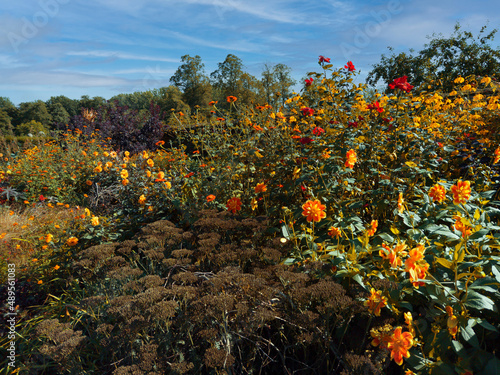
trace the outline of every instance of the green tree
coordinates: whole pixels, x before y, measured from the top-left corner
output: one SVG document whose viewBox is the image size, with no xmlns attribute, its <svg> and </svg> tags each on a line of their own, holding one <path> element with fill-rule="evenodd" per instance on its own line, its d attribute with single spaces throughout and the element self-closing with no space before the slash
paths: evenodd
<svg viewBox="0 0 500 375">
<path fill-rule="evenodd" d="M 284 106 L 286 98 L 291 97 L 291 88 L 297 83 L 291 76 L 291 68 L 282 63 L 272 66 L 265 64 L 262 74 L 261 82 L 262 88 L 266 102 L 275 107 L 279 105 Z"/>
<path fill-rule="evenodd" d="M 170 79 L 170 82 L 180 89 L 183 93 L 182 100 L 192 108 L 197 105 L 205 107 L 211 99 L 211 86 L 208 78 L 205 73 L 203 64 L 200 56 L 192 57 L 188 55 L 181 56 L 182 65 L 180 65 L 174 74 Z"/>
<path fill-rule="evenodd" d="M 11 122 L 11 118 L 4 109 L 0 109 L 0 135 L 4 136 L 13 134 L 13 128 Z"/>
<path fill-rule="evenodd" d="M 46 127 L 40 122 L 33 120 L 30 121 L 22 124 L 16 127 L 16 131 L 17 135 L 24 136 L 30 134 L 34 136 L 43 135 L 48 135 L 48 128 Z"/>
<path fill-rule="evenodd" d="M 75 115 L 79 115 L 81 110 L 79 105 L 79 101 L 77 100 L 71 99 L 63 95 L 59 95 L 61 96 L 54 96 L 45 102 L 47 107 L 50 111 L 52 107 L 58 103 L 59 103 L 63 106 L 65 110 L 68 114 L 70 118 L 74 117 Z"/>
<path fill-rule="evenodd" d="M 260 82 L 253 76 L 243 70 L 244 66 L 242 60 L 233 54 L 228 54 L 224 61 L 224 62 L 218 64 L 218 69 L 211 73 L 211 80 L 215 93 L 215 97 L 222 105 L 228 96 L 236 96 L 239 103 L 249 104 L 256 101 L 259 91 Z"/>
<path fill-rule="evenodd" d="M 389 56 L 382 55 L 380 63 L 373 65 L 374 69 L 367 75 L 367 83 L 374 86 L 381 80 L 388 84 L 394 79 L 406 75 L 410 83 L 416 87 L 433 83 L 441 85 L 444 92 L 451 91 L 454 79 L 458 76 L 488 76 L 496 78 L 500 77 L 500 48 L 491 46 L 497 29 L 488 32 L 486 26 L 482 27 L 477 38 L 470 31 L 462 31 L 459 23 L 457 23 L 451 36 L 447 38 L 433 34 L 429 43 L 425 45 L 423 50 L 416 54 L 411 49 L 409 54 L 403 53 L 395 54 L 392 48 L 388 48 L 393 53 Z"/>
<path fill-rule="evenodd" d="M 81 114 L 81 110 L 84 109 L 96 109 L 96 111 L 99 107 L 107 105 L 107 102 L 105 98 L 97 96 L 92 98 L 91 98 L 87 95 L 83 95 L 80 99 L 78 105 L 78 114 Z"/>
<path fill-rule="evenodd" d="M 53 123 L 53 119 L 49 112 L 45 103 L 45 102 L 38 100 L 34 102 L 25 102 L 20 104 L 19 109 L 19 121 L 22 123 L 28 123 L 33 120 L 42 124 L 45 129 L 50 129 Z M 19 122 L 18 124 L 14 124 L 16 127 L 20 125 Z"/>
<path fill-rule="evenodd" d="M 150 91 L 153 97 L 156 104 L 160 106 L 161 109 L 168 117 L 172 110 L 177 112 L 181 111 L 185 113 L 189 113 L 189 107 L 183 100 L 183 94 L 177 86 L 171 85 L 170 86 L 158 88 Z"/>
<path fill-rule="evenodd" d="M 51 116 L 52 116 L 52 120 L 54 124 L 68 124 L 69 120 L 70 120 L 70 116 L 64 107 L 60 102 L 56 102 L 56 103 L 49 106 L 48 109 Z"/>
</svg>

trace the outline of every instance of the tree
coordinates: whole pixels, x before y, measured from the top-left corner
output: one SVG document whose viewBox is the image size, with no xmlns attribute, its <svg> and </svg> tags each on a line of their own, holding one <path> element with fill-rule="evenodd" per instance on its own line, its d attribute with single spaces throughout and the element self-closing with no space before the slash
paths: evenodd
<svg viewBox="0 0 500 375">
<path fill-rule="evenodd" d="M 291 68 L 282 63 L 271 66 L 265 63 L 261 81 L 261 82 L 264 93 L 267 103 L 268 103 L 274 106 L 280 105 L 284 106 L 286 100 L 291 94 L 291 87 L 296 84 L 296 81 L 291 78 Z"/>
<path fill-rule="evenodd" d="M 19 105 L 19 121 L 22 123 L 28 123 L 32 120 L 36 122 L 41 123 L 44 129 L 50 129 L 51 125 L 53 124 L 53 120 L 44 101 L 38 100 L 34 102 L 24 102 Z M 18 124 L 14 124 L 16 127 L 20 125 L 19 122 Z"/>
<path fill-rule="evenodd" d="M 71 118 L 72 117 L 79 114 L 81 110 L 79 101 L 71 99 L 63 95 L 52 97 L 50 99 L 45 102 L 48 109 L 49 107 L 49 113 L 52 107 L 58 103 L 60 103 Z"/>
<path fill-rule="evenodd" d="M 4 136 L 13 134 L 13 128 L 11 123 L 11 119 L 10 117 L 5 110 L 1 109 L 0 110 L 0 135 Z"/>
<path fill-rule="evenodd" d="M 259 81 L 253 76 L 243 70 L 244 66 L 241 59 L 232 54 L 228 54 L 223 62 L 218 64 L 218 69 L 211 73 L 211 81 L 215 91 L 215 99 L 219 100 L 220 103 L 224 103 L 228 96 L 234 96 L 238 98 L 238 102 L 248 104 L 255 101 L 256 98 L 259 91 Z"/>
<path fill-rule="evenodd" d="M 183 94 L 177 86 L 171 85 L 169 86 L 151 90 L 152 95 L 156 104 L 160 106 L 161 110 L 166 114 L 167 118 L 172 111 L 180 112 L 179 111 L 186 113 L 189 111 L 189 107 L 183 100 Z"/>
<path fill-rule="evenodd" d="M 48 128 L 46 127 L 40 122 L 33 120 L 30 121 L 22 124 L 16 127 L 16 131 L 17 135 L 24 136 L 30 134 L 31 134 L 35 136 L 43 135 L 47 135 L 48 133 Z"/>
<path fill-rule="evenodd" d="M 197 105 L 203 106 L 208 104 L 211 99 L 211 88 L 209 80 L 205 73 L 203 64 L 200 56 L 192 57 L 188 55 L 181 56 L 182 65 L 178 67 L 174 75 L 170 78 L 170 82 L 180 89 L 183 93 L 182 100 L 192 108 Z"/>
<path fill-rule="evenodd" d="M 382 55 L 380 63 L 374 65 L 374 69 L 367 75 L 367 83 L 374 86 L 382 79 L 387 85 L 396 78 L 406 75 L 410 83 L 416 87 L 434 82 L 440 84 L 445 92 L 452 89 L 454 79 L 458 76 L 488 76 L 499 79 L 500 75 L 500 47 L 491 47 L 497 29 L 487 32 L 484 25 L 475 39 L 471 32 L 461 30 L 461 25 L 456 23 L 453 35 L 447 38 L 433 34 L 430 42 L 418 54 L 413 55 L 414 50 L 410 50 L 410 54 L 402 53 L 397 55 L 393 53 L 389 57 Z M 390 52 L 394 50 L 389 47 Z"/>
<path fill-rule="evenodd" d="M 58 124 L 66 124 L 70 121 L 70 116 L 63 106 L 60 102 L 56 102 L 55 104 L 50 105 L 48 109 L 51 116 L 52 116 L 52 120 L 56 128 Z"/>
</svg>

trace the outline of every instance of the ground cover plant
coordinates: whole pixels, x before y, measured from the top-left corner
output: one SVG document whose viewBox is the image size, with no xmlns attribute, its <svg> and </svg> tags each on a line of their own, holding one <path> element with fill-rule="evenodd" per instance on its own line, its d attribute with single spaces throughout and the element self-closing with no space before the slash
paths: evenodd
<svg viewBox="0 0 500 375">
<path fill-rule="evenodd" d="M 214 101 L 190 115 L 174 112 L 161 132 L 155 116 L 155 144 L 143 150 L 127 135 L 101 136 L 90 107 L 80 120 L 88 128 L 67 128 L 58 139 L 29 146 L 17 153 L 2 153 L 0 174 L 6 193 L 2 208 L 9 219 L 0 223 L 2 278 L 13 261 L 17 266 L 16 362 L 19 373 L 40 374 L 286 373 L 391 374 L 495 374 L 499 367 L 499 218 L 500 106 L 497 91 L 484 95 L 479 91 L 494 86 L 490 77 L 455 77 L 452 92 L 440 92 L 440 85 L 422 87 L 416 94 L 406 76 L 395 77 L 387 92 L 368 96 L 364 85 L 352 83 L 357 70 L 351 61 L 336 70 L 327 57 L 319 56 L 319 72 L 309 73 L 303 91 L 288 98 L 282 107 L 240 104 L 236 96 L 227 96 L 225 104 Z M 11 342 L 4 333 L 0 347 L 5 353 Z M 4 373 L 13 372 L 4 361 Z"/>
</svg>

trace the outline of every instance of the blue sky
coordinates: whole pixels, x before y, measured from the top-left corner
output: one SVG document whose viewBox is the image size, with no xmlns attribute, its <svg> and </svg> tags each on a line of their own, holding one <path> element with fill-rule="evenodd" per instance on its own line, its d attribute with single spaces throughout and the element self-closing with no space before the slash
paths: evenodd
<svg viewBox="0 0 500 375">
<path fill-rule="evenodd" d="M 390 45 L 398 52 L 407 52 L 410 47 L 420 51 L 433 33 L 450 36 L 456 21 L 476 35 L 482 26 L 487 24 L 489 30 L 500 27 L 500 1 L 404 0 L 379 1 L 341 0 L 303 1 L 281 0 L 28 0 L 17 1 L 3 0 L 0 5 L 0 96 L 9 97 L 15 104 L 62 95 L 78 100 L 82 95 L 99 96 L 109 99 L 113 95 L 167 86 L 183 55 L 200 55 L 208 75 L 231 53 L 241 58 L 248 72 L 260 78 L 264 64 L 283 63 L 291 67 L 295 79 L 301 80 L 307 72 L 317 70 L 318 55 L 329 57 L 335 66 L 341 67 L 350 59 L 359 73 L 357 80 L 361 82 Z M 496 36 L 495 45 L 500 44 L 500 34 Z"/>
</svg>

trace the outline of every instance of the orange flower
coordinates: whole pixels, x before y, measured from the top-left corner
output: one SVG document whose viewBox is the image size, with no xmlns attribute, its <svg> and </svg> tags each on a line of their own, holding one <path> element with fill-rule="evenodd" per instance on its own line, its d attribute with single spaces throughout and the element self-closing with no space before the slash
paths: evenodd
<svg viewBox="0 0 500 375">
<path fill-rule="evenodd" d="M 161 141 L 156 142 L 155 145 L 157 146 L 161 146 L 165 144 L 165 142 L 161 140 Z"/>
<path fill-rule="evenodd" d="M 45 237 L 45 241 L 46 243 L 50 243 L 52 241 L 53 237 L 53 235 L 49 234 L 48 233 Z"/>
<path fill-rule="evenodd" d="M 413 322 L 413 318 L 411 312 L 405 312 L 404 315 L 405 319 L 405 323 L 407 324 L 409 332 L 414 336 L 416 334 Z"/>
<path fill-rule="evenodd" d="M 464 237 L 468 236 L 472 234 L 472 232 L 466 222 L 464 222 L 460 216 L 456 215 L 456 216 L 452 217 L 456 220 L 454 225 L 453 226 L 457 231 L 461 232 L 463 237 Z"/>
<path fill-rule="evenodd" d="M 348 168 L 352 169 L 357 161 L 357 156 L 355 150 L 352 149 L 348 151 L 346 155 L 345 167 Z"/>
<path fill-rule="evenodd" d="M 451 190 L 453 194 L 453 203 L 457 205 L 463 203 L 464 203 L 469 199 L 471 194 L 470 181 L 464 181 L 458 180 L 456 185 L 451 186 Z"/>
<path fill-rule="evenodd" d="M 458 331 L 458 318 L 454 315 L 452 306 L 446 306 L 446 311 L 448 315 L 447 322 L 447 327 L 450 334 L 451 336 L 452 334 L 453 339 L 456 339 L 456 335 Z"/>
<path fill-rule="evenodd" d="M 93 216 L 91 220 L 91 225 L 95 226 L 99 225 L 99 218 L 95 216 Z"/>
<path fill-rule="evenodd" d="M 263 183 L 258 183 L 255 188 L 255 193 L 266 192 L 267 190 L 267 186 Z"/>
<path fill-rule="evenodd" d="M 382 291 L 377 291 L 376 292 L 374 288 L 371 288 L 371 294 L 369 298 L 369 299 L 364 302 L 364 305 L 368 307 L 369 311 L 375 315 L 376 316 L 380 316 L 380 314 L 381 308 L 387 305 L 387 298 L 383 296 L 382 295 Z"/>
<path fill-rule="evenodd" d="M 407 358 L 411 357 L 408 351 L 413 345 L 413 337 L 411 333 L 407 332 L 402 333 L 402 327 L 397 327 L 394 332 L 387 346 L 391 353 L 391 359 L 394 359 L 398 365 L 402 365 L 403 361 L 403 357 Z"/>
<path fill-rule="evenodd" d="M 206 199 L 207 202 L 213 202 L 211 201 L 215 200 L 216 196 L 212 194 L 211 194 L 207 196 Z"/>
<path fill-rule="evenodd" d="M 125 186 L 129 184 L 129 180 L 127 179 L 123 179 L 121 183 L 122 183 L 123 186 Z"/>
<path fill-rule="evenodd" d="M 227 98 L 227 102 L 231 103 L 236 101 L 237 99 L 237 97 L 233 96 L 228 96 Z"/>
<path fill-rule="evenodd" d="M 339 228 L 332 226 L 329 229 L 328 234 L 329 236 L 338 238 L 341 237 L 341 230 Z"/>
<path fill-rule="evenodd" d="M 370 228 L 368 229 L 367 230 L 367 235 L 369 236 L 373 236 L 377 230 L 378 224 L 378 220 L 372 220 L 370 224 Z"/>
<path fill-rule="evenodd" d="M 139 198 L 138 202 L 140 205 L 144 205 L 146 201 L 146 197 L 143 195 L 142 194 Z"/>
<path fill-rule="evenodd" d="M 380 346 L 381 349 L 387 349 L 387 345 L 391 339 L 391 334 L 387 332 L 379 332 L 378 330 L 372 329 L 370 332 L 371 337 L 373 338 L 371 342 L 371 345 L 375 346 Z M 386 329 L 383 330 L 386 331 Z"/>
<path fill-rule="evenodd" d="M 442 186 L 438 184 L 435 184 L 429 191 L 429 196 L 435 201 L 439 202 L 439 203 L 443 202 L 446 198 L 446 189 Z"/>
<path fill-rule="evenodd" d="M 78 238 L 74 237 L 71 237 L 67 239 L 66 244 L 69 246 L 75 246 L 78 242 Z"/>
<path fill-rule="evenodd" d="M 419 288 L 417 287 L 425 285 L 425 283 L 417 280 L 425 278 L 429 265 L 424 259 L 424 253 L 425 249 L 424 245 L 421 244 L 409 251 L 409 258 L 406 259 L 405 264 L 405 269 L 410 275 L 410 279 L 414 287 Z"/>
<path fill-rule="evenodd" d="M 149 167 L 153 167 L 154 165 L 154 161 L 152 159 L 148 159 L 147 162 L 147 163 Z"/>
<path fill-rule="evenodd" d="M 402 266 L 402 260 L 399 256 L 404 256 L 408 254 L 405 250 L 408 246 L 404 243 L 399 243 L 392 249 L 385 244 L 382 244 L 382 246 L 386 251 L 380 249 L 379 254 L 383 259 L 388 259 L 390 263 L 391 267 L 396 268 Z"/>
<path fill-rule="evenodd" d="M 398 198 L 398 202 L 397 204 L 398 208 L 398 212 L 401 213 L 404 211 L 404 203 L 403 194 L 404 193 L 400 192 Z"/>
<path fill-rule="evenodd" d="M 229 199 L 226 205 L 227 208 L 230 212 L 235 213 L 241 209 L 242 202 L 241 202 L 240 198 L 236 197 L 234 197 Z"/>
<path fill-rule="evenodd" d="M 322 203 L 318 200 L 308 200 L 305 204 L 301 205 L 303 210 L 302 215 L 306 217 L 307 221 L 309 222 L 313 221 L 318 222 L 322 219 L 326 217 L 326 213 L 324 211 L 326 208 L 326 206 L 321 204 Z"/>
<path fill-rule="evenodd" d="M 500 160 L 500 147 L 498 148 L 494 151 L 494 153 L 495 157 L 493 163 L 493 164 L 497 164 Z"/>
</svg>

